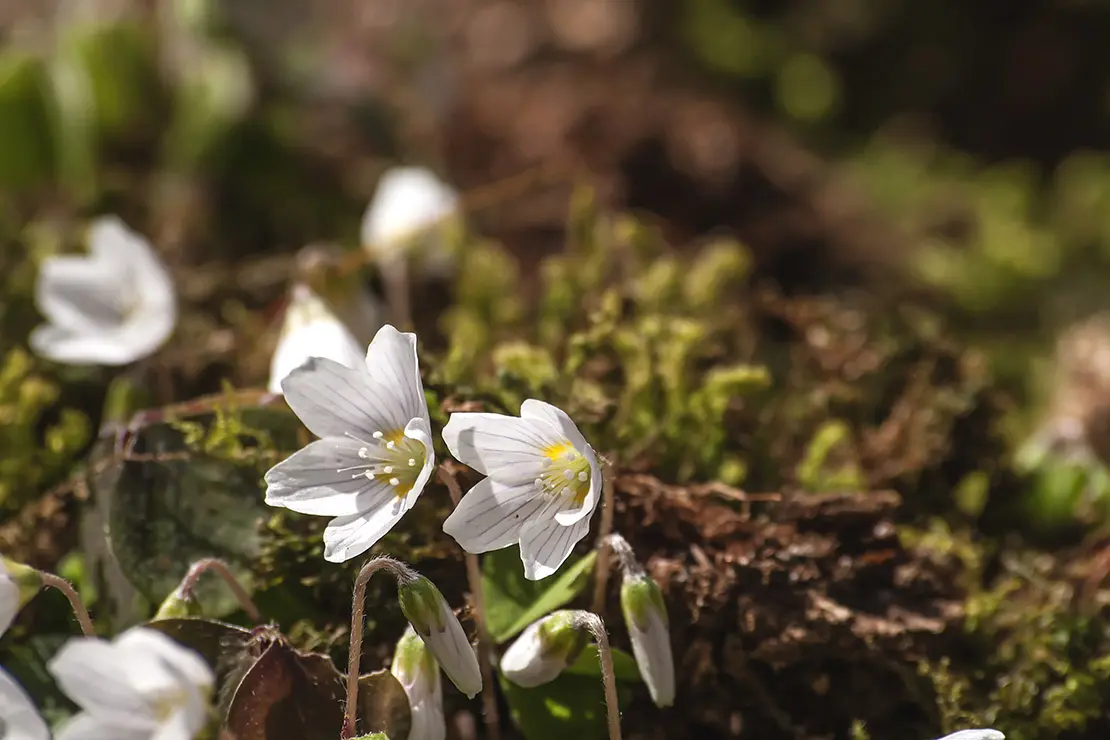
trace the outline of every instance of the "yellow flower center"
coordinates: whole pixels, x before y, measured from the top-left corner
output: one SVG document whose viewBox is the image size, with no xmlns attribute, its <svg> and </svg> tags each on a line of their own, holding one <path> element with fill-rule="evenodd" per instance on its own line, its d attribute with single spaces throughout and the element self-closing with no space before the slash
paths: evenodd
<svg viewBox="0 0 1110 740">
<path fill-rule="evenodd" d="M 591 474 L 589 461 L 567 440 L 543 448 L 543 471 L 540 477 L 535 479 L 535 485 L 541 492 L 555 496 L 571 495 L 574 504 L 581 506 L 589 491 Z"/>
<path fill-rule="evenodd" d="M 379 480 L 392 487 L 397 498 L 403 498 L 412 490 L 424 466 L 426 454 L 424 445 L 418 440 L 405 436 L 403 428 L 385 431 L 375 431 L 373 441 L 357 440 L 364 442 L 364 446 L 359 449 L 358 456 L 367 463 L 347 469 L 357 471 L 356 475 L 361 475 L 371 480 Z"/>
</svg>

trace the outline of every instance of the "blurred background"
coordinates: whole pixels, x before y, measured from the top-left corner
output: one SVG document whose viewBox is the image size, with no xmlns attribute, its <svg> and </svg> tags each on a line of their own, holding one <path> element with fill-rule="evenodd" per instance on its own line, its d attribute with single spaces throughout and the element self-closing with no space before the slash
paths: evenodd
<svg viewBox="0 0 1110 740">
<path fill-rule="evenodd" d="M 891 521 L 917 528 L 957 569 L 942 577 L 959 596 L 993 594 L 1003 572 L 1029 583 L 1095 583 L 1106 568 L 1110 475 L 1110 236 L 1110 6 L 1093 0 L 911 2 L 907 0 L 366 0 L 355 2 L 292 0 L 0 0 L 0 518 L 0 547 L 30 563 L 83 569 L 72 494 L 48 495 L 69 480 L 113 411 L 112 382 L 103 373 L 42 363 L 27 351 L 27 334 L 40 320 L 33 301 L 36 266 L 46 255 L 78 249 L 89 217 L 114 212 L 150 239 L 175 276 L 183 309 L 175 338 L 155 359 L 130 373 L 144 401 L 123 403 L 128 412 L 240 387 L 262 387 L 300 249 L 325 243 L 358 253 L 360 219 L 383 171 L 395 164 L 425 165 L 463 194 L 472 249 L 445 295 L 431 283 L 414 291 L 413 318 L 438 365 L 430 384 L 444 397 L 476 395 L 507 405 L 537 387 L 578 399 L 579 414 L 630 469 L 672 484 L 717 482 L 754 491 L 897 490 L 903 502 Z M 1030 597 L 1029 622 L 1016 618 L 971 638 L 977 648 L 1015 641 L 991 666 L 925 712 L 894 700 L 876 718 L 845 717 L 827 689 L 805 688 L 824 707 L 797 737 L 846 737 L 848 718 L 869 719 L 891 730 L 960 718 L 996 719 L 1011 711 L 1067 737 L 1095 737 L 1110 721 L 1094 697 L 1110 685 L 1110 668 L 1095 661 L 1109 643 L 1103 622 L 1072 611 L 1078 596 L 1048 589 Z M 605 385 L 561 386 L 543 352 L 578 347 L 558 325 L 593 324 L 596 310 L 620 327 L 644 314 L 702 320 L 688 337 L 676 329 L 654 351 L 661 393 L 693 393 L 714 378 L 726 399 L 696 419 L 635 410 L 650 396 L 608 398 Z M 601 237 L 582 238 L 583 213 L 620 214 L 609 233 L 615 242 L 652 241 L 633 270 Z M 698 712 L 700 730 L 719 737 L 740 733 L 721 688 Z M 572 291 L 534 311 L 508 288 L 550 286 L 565 278 Z M 612 258 L 618 291 L 612 306 L 586 273 Z M 690 381 L 676 390 L 666 383 L 671 352 L 688 354 Z M 1065 622 L 1045 659 L 1023 641 Z M 637 349 L 616 332 L 612 363 L 627 370 Z M 723 379 L 706 368 L 724 362 L 768 371 Z M 708 417 L 725 431 L 681 447 Z M 559 258 L 584 240 L 600 262 Z M 752 727 L 791 736 L 756 708 Z M 687 551 L 661 535 L 650 544 L 672 554 Z M 1048 683 L 1065 687 L 1039 704 L 1031 698 Z M 744 402 L 730 401 L 769 383 L 774 389 Z M 997 614 L 1001 596 L 976 613 Z M 366 283 L 381 282 L 371 263 Z"/>
</svg>

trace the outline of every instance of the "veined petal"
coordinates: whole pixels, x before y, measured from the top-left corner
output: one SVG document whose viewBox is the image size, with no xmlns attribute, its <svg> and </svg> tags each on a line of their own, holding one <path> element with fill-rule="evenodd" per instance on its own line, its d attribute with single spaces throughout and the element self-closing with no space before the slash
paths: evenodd
<svg viewBox="0 0 1110 740">
<path fill-rule="evenodd" d="M 392 497 L 376 507 L 357 514 L 337 517 L 328 524 L 323 537 L 325 545 L 324 559 L 330 562 L 341 563 L 362 554 L 380 540 L 402 517 L 411 506 L 408 502 L 410 497 Z"/>
<path fill-rule="evenodd" d="M 588 534 L 590 521 L 588 516 L 568 526 L 559 525 L 553 518 L 549 518 L 540 513 L 522 528 L 520 536 L 520 553 L 524 568 L 526 578 L 530 580 L 540 580 L 556 572 L 567 559 L 576 543 Z"/>
<path fill-rule="evenodd" d="M 401 413 L 405 420 L 428 417 L 428 411 L 418 364 L 416 334 L 409 332 L 399 332 L 393 325 L 386 324 L 379 329 L 366 351 L 366 366 L 372 378 L 396 395 L 399 400 Z"/>
<path fill-rule="evenodd" d="M 431 227 L 454 211 L 458 204 L 458 194 L 429 170 L 419 167 L 394 167 L 385 172 L 380 179 L 375 195 L 364 215 L 361 227 L 362 243 L 373 253 L 382 256 L 387 255 L 395 248 L 405 246 L 398 243 L 424 229 Z"/>
<path fill-rule="evenodd" d="M 521 484 L 534 481 L 541 476 L 550 460 L 544 452 L 566 442 L 557 429 L 544 422 L 497 414 L 464 412 L 452 414 L 441 435 L 453 456 L 476 470 L 507 484 Z"/>
<path fill-rule="evenodd" d="M 434 471 L 436 464 L 433 438 L 429 421 L 426 417 L 415 417 L 405 426 L 404 435 L 409 438 L 417 440 L 423 445 L 425 454 L 423 466 L 410 491 L 406 494 L 407 504 L 406 510 L 414 505 L 416 498 L 420 495 L 430 479 Z"/>
<path fill-rule="evenodd" d="M 375 432 L 402 429 L 412 417 L 406 416 L 394 392 L 373 381 L 365 368 L 350 369 L 331 359 L 313 357 L 285 377 L 281 384 L 286 401 L 299 418 L 312 433 L 321 438 L 351 435 L 365 441 L 373 438 Z"/>
<path fill-rule="evenodd" d="M 572 420 L 565 412 L 553 405 L 537 399 L 526 399 L 521 406 L 521 418 L 540 420 L 556 428 L 588 461 L 590 469 L 590 487 L 580 506 L 562 509 L 555 514 L 556 521 L 564 526 L 572 524 L 592 514 L 600 495 L 603 482 L 602 472 L 596 454 Z"/>
<path fill-rule="evenodd" d="M 428 635 L 420 635 L 440 666 L 460 691 L 471 698 L 482 690 L 482 680 L 475 652 L 461 625 L 448 604 L 440 597 L 442 627 L 432 629 Z"/>
<path fill-rule="evenodd" d="M 470 489 L 443 524 L 444 531 L 456 540 L 461 547 L 468 552 L 478 554 L 511 546 L 519 542 L 522 526 L 547 506 L 546 497 L 537 489 L 532 481 L 522 484 L 508 485 L 487 477 Z"/>
<path fill-rule="evenodd" d="M 138 727 L 122 726 L 106 719 L 87 712 L 81 712 L 64 724 L 57 734 L 55 740 L 149 740 L 156 727 L 152 721 L 148 727 Z"/>
<path fill-rule="evenodd" d="M 642 629 L 632 620 L 625 618 L 634 654 L 641 675 L 648 687 L 654 703 L 660 707 L 669 707 L 674 703 L 675 693 L 675 676 L 669 630 L 660 615 L 652 610 L 646 614 L 646 629 Z"/>
<path fill-rule="evenodd" d="M 269 470 L 264 477 L 267 484 L 265 500 L 268 505 L 283 507 L 302 514 L 334 516 L 351 516 L 384 505 L 394 498 L 394 490 L 381 478 L 370 479 L 349 468 L 360 465 L 359 450 L 362 446 L 361 442 L 346 437 L 328 437 L 312 442 Z"/>
<path fill-rule="evenodd" d="M 19 684 L 4 670 L 0 668 L 0 729 L 5 733 L 1 736 L 5 740 L 49 740 L 50 736 L 49 730 L 30 698 Z"/>
</svg>

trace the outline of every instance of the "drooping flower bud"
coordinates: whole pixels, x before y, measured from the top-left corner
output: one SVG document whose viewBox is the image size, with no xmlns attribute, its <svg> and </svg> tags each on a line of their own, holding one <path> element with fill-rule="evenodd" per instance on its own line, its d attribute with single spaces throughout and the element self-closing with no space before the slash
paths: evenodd
<svg viewBox="0 0 1110 740">
<path fill-rule="evenodd" d="M 429 579 L 418 575 L 410 580 L 406 579 L 398 585 L 399 602 L 403 613 L 444 671 L 458 689 L 471 698 L 482 690 L 482 681 L 476 655 L 461 625 L 439 590 Z"/>
<path fill-rule="evenodd" d="M 668 615 L 661 591 L 656 583 L 644 571 L 635 572 L 625 570 L 620 595 L 622 610 L 629 633 L 634 654 L 641 675 L 656 705 L 660 707 L 667 707 L 673 705 L 675 694 L 675 675 L 670 640 Z"/>
<path fill-rule="evenodd" d="M 446 725 L 443 708 L 442 687 L 439 666 L 424 642 L 410 625 L 397 644 L 391 669 L 391 673 L 403 687 L 409 700 L 412 722 L 408 740 L 443 740 L 446 736 Z"/>
<path fill-rule="evenodd" d="M 526 688 L 538 686 L 554 680 L 576 659 L 586 643 L 587 635 L 576 626 L 571 610 L 558 610 L 529 625 L 507 650 L 501 659 L 500 666 L 502 673 L 509 681 Z"/>
<path fill-rule="evenodd" d="M 43 584 L 39 572 L 28 566 L 0 557 L 0 637 L 8 630 L 19 610 L 37 594 Z"/>
<path fill-rule="evenodd" d="M 153 620 L 195 617 L 203 616 L 198 601 L 190 595 L 183 593 L 180 586 L 172 591 L 161 604 L 155 614 Z"/>
</svg>

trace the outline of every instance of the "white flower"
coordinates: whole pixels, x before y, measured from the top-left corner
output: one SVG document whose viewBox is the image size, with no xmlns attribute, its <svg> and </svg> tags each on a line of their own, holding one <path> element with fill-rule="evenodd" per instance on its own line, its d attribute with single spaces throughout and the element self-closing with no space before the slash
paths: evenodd
<svg viewBox="0 0 1110 740">
<path fill-rule="evenodd" d="M 444 740 L 446 736 L 446 724 L 444 715 L 440 669 L 424 642 L 410 625 L 396 647 L 391 672 L 403 687 L 409 700 L 412 722 L 408 740 Z"/>
<path fill-rule="evenodd" d="M 639 671 L 656 705 L 660 707 L 669 707 L 675 702 L 675 674 L 670 639 L 668 615 L 661 591 L 655 581 L 645 574 L 625 572 L 620 595 L 622 609 Z"/>
<path fill-rule="evenodd" d="M 2 559 L 0 559 L 0 637 L 4 634 L 10 627 L 22 604 L 22 596 L 20 587 L 9 572 Z"/>
<path fill-rule="evenodd" d="M 282 381 L 295 369 L 301 366 L 311 357 L 321 357 L 333 360 L 349 368 L 356 368 L 363 362 L 364 354 L 354 335 L 328 307 L 325 302 L 306 285 L 298 284 L 293 287 L 290 303 L 286 310 L 281 335 L 272 357 L 268 390 L 272 393 L 280 393 Z"/>
<path fill-rule="evenodd" d="M 419 167 L 395 167 L 386 171 L 380 178 L 375 195 L 364 215 L 361 230 L 362 243 L 369 252 L 381 259 L 388 259 L 405 253 L 417 246 L 417 237 L 423 234 L 435 239 L 434 228 L 458 210 L 458 193 L 427 169 Z"/>
<path fill-rule="evenodd" d="M 30 698 L 18 683 L 4 670 L 0 668 L 0 737 L 4 740 L 49 740 L 50 736 L 49 730 Z"/>
<path fill-rule="evenodd" d="M 58 732 L 57 740 L 88 740 L 92 738 L 112 738 L 116 740 L 191 740 L 208 722 L 208 705 L 214 682 L 214 675 L 199 655 L 151 628 L 137 627 L 123 633 L 111 641 L 89 637 L 70 639 L 47 665 L 59 686 L 82 710 Z"/>
<path fill-rule="evenodd" d="M 459 690 L 471 698 L 482 690 L 482 679 L 475 652 L 458 620 L 437 587 L 426 577 L 417 576 L 398 581 L 398 599 L 403 613 L 415 631 L 421 638 L 443 670 Z"/>
<path fill-rule="evenodd" d="M 266 503 L 306 514 L 334 517 L 324 531 L 325 560 L 341 563 L 365 552 L 390 530 L 413 505 L 432 474 L 435 462 L 428 411 L 418 367 L 415 334 L 399 332 L 388 324 L 380 329 L 367 349 L 365 360 L 353 369 L 326 358 L 312 358 L 288 375 L 281 385 L 287 403 L 309 430 L 320 438 L 269 470 L 266 475 Z"/>
<path fill-rule="evenodd" d="M 505 678 L 517 685 L 527 688 L 543 685 L 557 678 L 578 656 L 585 644 L 585 634 L 575 626 L 572 613 L 562 609 L 530 624 L 505 652 L 500 661 L 500 669 Z"/>
<path fill-rule="evenodd" d="M 992 729 L 967 729 L 955 732 L 937 739 L 938 740 L 1004 740 L 1005 736 L 1002 732 Z"/>
<path fill-rule="evenodd" d="M 123 365 L 152 354 L 169 338 L 176 324 L 176 300 L 172 280 L 165 267 L 146 240 L 131 230 L 116 216 L 98 218 L 89 229 L 89 256 L 56 256 L 43 261 L 36 285 L 36 301 L 39 309 L 49 322 L 36 328 L 30 336 L 30 345 L 36 353 L 53 360 L 70 364 Z"/>
<path fill-rule="evenodd" d="M 520 544 L 520 553 L 527 579 L 538 580 L 553 574 L 565 561 L 576 543 L 586 535 L 603 481 L 596 455 L 568 415 L 555 406 L 530 398 L 522 404 L 520 418 L 486 413 L 454 413 L 443 431 L 443 439 L 454 456 L 487 477 L 472 488 L 444 523 L 444 530 L 470 553 L 481 553 Z"/>
</svg>

